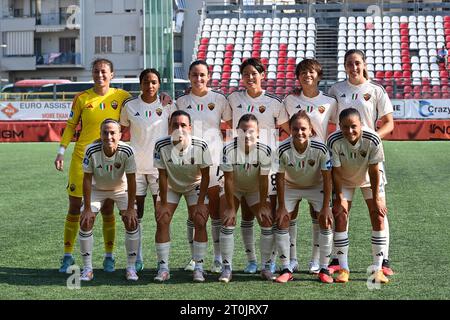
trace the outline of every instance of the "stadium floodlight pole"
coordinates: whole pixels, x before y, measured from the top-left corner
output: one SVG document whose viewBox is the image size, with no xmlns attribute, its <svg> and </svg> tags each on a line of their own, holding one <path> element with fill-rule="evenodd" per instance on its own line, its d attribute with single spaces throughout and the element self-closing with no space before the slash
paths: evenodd
<svg viewBox="0 0 450 320">
<path fill-rule="evenodd" d="M 2 89 L 2 82 L 8 82 L 8 79 L 3 79 L 2 76 L 2 70 L 3 72 L 1 60 L 3 57 L 3 52 L 1 52 L 0 57 L 0 93 Z M 4 43 L 0 44 L 0 48 L 6 48 L 7 46 L 7 44 L 2 44 Z"/>
</svg>

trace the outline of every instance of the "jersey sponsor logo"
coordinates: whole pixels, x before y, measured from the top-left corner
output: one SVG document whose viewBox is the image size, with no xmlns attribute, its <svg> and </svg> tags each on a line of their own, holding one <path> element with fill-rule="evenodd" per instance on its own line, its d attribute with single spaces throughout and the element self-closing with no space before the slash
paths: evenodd
<svg viewBox="0 0 450 320">
<path fill-rule="evenodd" d="M 363 96 L 363 98 L 366 100 L 364 101 L 368 101 L 371 97 L 372 96 L 368 93 L 365 93 Z"/>
<path fill-rule="evenodd" d="M 133 116 L 137 116 L 135 117 L 140 116 L 139 112 L 135 112 L 137 113 Z"/>
<path fill-rule="evenodd" d="M 111 107 L 115 110 L 116 110 L 118 106 L 118 102 L 115 100 L 114 99 L 111 103 Z"/>
<path fill-rule="evenodd" d="M 70 191 L 73 191 L 71 192 L 75 191 L 76 187 L 75 184 L 70 184 Z"/>
<path fill-rule="evenodd" d="M 264 113 L 266 109 L 267 108 L 263 105 L 259 106 L 259 111 L 260 113 Z"/>
<path fill-rule="evenodd" d="M 315 160 L 311 159 L 310 160 L 309 158 L 308 163 L 310 166 L 314 166 L 315 164 Z"/>
<path fill-rule="evenodd" d="M 114 166 L 118 169 L 121 167 L 121 163 L 116 162 L 115 164 L 114 162 Z"/>
<path fill-rule="evenodd" d="M 324 113 L 325 111 L 325 107 L 322 105 L 318 107 L 318 111 L 321 113 Z"/>
<path fill-rule="evenodd" d="M 362 157 L 365 158 L 367 154 L 367 152 L 363 150 L 359 150 L 361 151 L 359 152 Z"/>
<path fill-rule="evenodd" d="M 208 104 L 208 108 L 210 111 L 214 110 L 215 106 L 215 104 L 214 103 L 210 103 Z"/>
<path fill-rule="evenodd" d="M 103 103 L 99 103 L 101 104 L 99 106 L 100 110 L 105 110 L 105 107 L 106 109 L 105 103 L 101 102 Z"/>
<path fill-rule="evenodd" d="M 162 109 L 161 108 L 157 108 L 156 111 L 157 115 L 160 116 L 161 116 L 162 112 Z"/>
</svg>

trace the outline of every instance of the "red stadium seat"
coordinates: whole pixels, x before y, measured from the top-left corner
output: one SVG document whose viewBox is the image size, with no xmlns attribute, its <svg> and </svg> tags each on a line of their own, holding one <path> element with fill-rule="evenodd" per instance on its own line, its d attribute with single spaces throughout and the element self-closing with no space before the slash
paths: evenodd
<svg viewBox="0 0 450 320">
<path fill-rule="evenodd" d="M 403 81 L 403 85 L 406 86 L 411 86 L 412 84 L 412 82 L 410 78 L 404 78 Z"/>
<path fill-rule="evenodd" d="M 259 37 L 255 37 L 253 40 L 253 44 L 261 44 L 261 38 Z"/>
<path fill-rule="evenodd" d="M 221 86 L 221 90 L 224 94 L 228 94 L 228 87 L 224 86 L 222 88 Z"/>
<path fill-rule="evenodd" d="M 224 56 L 226 57 L 224 58 L 233 58 L 233 52 L 231 51 L 226 51 Z"/>
<path fill-rule="evenodd" d="M 286 58 L 284 57 L 280 57 L 278 60 L 278 64 L 286 64 Z"/>
<path fill-rule="evenodd" d="M 276 95 L 280 96 L 284 96 L 285 92 L 285 91 L 284 87 L 277 87 L 275 93 Z"/>
<path fill-rule="evenodd" d="M 257 38 L 261 38 L 263 36 L 263 32 L 261 31 L 255 31 L 254 34 L 255 40 Z"/>
<path fill-rule="evenodd" d="M 252 58 L 259 58 L 260 56 L 260 51 L 256 50 L 255 50 L 253 51 L 252 52 Z"/>
<path fill-rule="evenodd" d="M 404 42 L 402 42 L 401 45 L 401 49 L 409 49 L 409 44 Z"/>
<path fill-rule="evenodd" d="M 295 80 L 291 79 L 287 78 L 289 79 L 286 79 L 286 87 L 291 88 L 289 89 L 293 89 L 293 88 L 295 85 Z"/>
<path fill-rule="evenodd" d="M 387 79 L 391 79 L 393 76 L 393 72 L 391 71 L 386 71 L 385 74 L 385 78 Z"/>
<path fill-rule="evenodd" d="M 222 72 L 231 72 L 231 67 L 228 63 L 227 65 L 224 64 L 222 68 Z"/>
<path fill-rule="evenodd" d="M 448 22 L 444 22 L 444 28 L 446 29 L 450 29 L 450 21 L 446 21 Z"/>
<path fill-rule="evenodd" d="M 447 42 L 450 42 L 450 35 L 447 35 L 445 38 L 446 43 Z"/>
<path fill-rule="evenodd" d="M 208 68 L 210 74 L 212 74 L 213 70 L 214 65 L 213 67 L 213 65 L 209 65 Z"/>
<path fill-rule="evenodd" d="M 282 86 L 280 87 L 284 87 L 285 83 L 285 80 L 283 79 L 277 79 L 276 82 L 276 86 L 278 87 Z"/>
<path fill-rule="evenodd" d="M 403 91 L 406 95 L 406 93 L 412 93 L 412 87 L 408 85 L 406 87 L 405 85 Z"/>
<path fill-rule="evenodd" d="M 207 45 L 209 43 L 209 39 L 207 38 L 201 38 L 200 43 L 204 45 Z"/>
<path fill-rule="evenodd" d="M 425 86 L 429 88 L 430 83 L 430 79 L 426 78 L 423 78 L 421 82 L 422 86 Z M 428 91 L 428 92 L 432 92 L 430 91 L 432 90 Z"/>
<path fill-rule="evenodd" d="M 401 51 L 401 55 L 402 57 L 405 56 L 409 57 L 410 55 L 409 50 L 407 49 L 402 49 Z"/>
<path fill-rule="evenodd" d="M 439 93 L 433 93 L 432 96 L 433 99 L 440 99 L 441 98 L 441 94 Z"/>
<path fill-rule="evenodd" d="M 295 73 L 293 72 L 287 72 L 286 75 L 286 79 L 295 79 Z"/>
<path fill-rule="evenodd" d="M 403 73 L 400 71 L 395 71 L 393 77 L 397 79 L 402 78 L 403 78 Z"/>
<path fill-rule="evenodd" d="M 230 58 L 225 58 L 224 61 L 224 65 L 231 65 L 232 63 L 232 59 Z"/>
<path fill-rule="evenodd" d="M 211 81 L 211 86 L 214 87 L 219 87 L 219 80 L 215 79 Z"/>
<path fill-rule="evenodd" d="M 287 59 L 287 64 L 290 65 L 294 65 L 295 67 L 296 63 L 296 59 L 291 57 Z"/>
<path fill-rule="evenodd" d="M 396 93 L 395 95 L 395 99 L 403 99 L 403 97 L 404 97 L 402 93 Z"/>
<path fill-rule="evenodd" d="M 253 47 L 253 51 L 256 51 L 254 50 L 259 51 L 261 50 L 261 45 L 259 44 L 255 44 L 254 42 Z"/>
<path fill-rule="evenodd" d="M 266 91 L 270 93 L 274 93 L 275 91 L 274 87 L 270 86 L 271 87 L 268 86 L 266 90 Z"/>
<path fill-rule="evenodd" d="M 277 72 L 277 79 L 285 79 L 285 73 L 283 72 Z"/>
<path fill-rule="evenodd" d="M 207 45 L 205 45 L 201 44 L 200 46 L 199 44 L 199 49 L 197 50 L 202 51 L 207 51 Z"/>
<path fill-rule="evenodd" d="M 448 86 L 446 85 L 442 85 L 441 88 L 441 92 L 444 93 L 450 93 L 450 90 Z"/>
<path fill-rule="evenodd" d="M 402 56 L 401 59 L 402 63 L 408 63 L 409 65 L 410 61 L 410 57 L 408 56 Z"/>
<path fill-rule="evenodd" d="M 422 85 L 422 87 L 421 91 L 425 93 L 431 93 L 431 89 L 429 85 Z"/>
<path fill-rule="evenodd" d="M 416 93 L 421 93 L 422 91 L 422 90 L 421 86 L 414 86 L 413 92 Z"/>
<path fill-rule="evenodd" d="M 287 68 L 286 70 L 291 72 L 295 72 L 296 68 L 296 66 L 294 65 L 289 64 L 288 63 Z"/>
<path fill-rule="evenodd" d="M 287 56 L 287 51 L 285 50 L 280 50 L 278 54 L 279 59 L 282 58 L 286 58 Z"/>
<path fill-rule="evenodd" d="M 442 70 L 444 71 L 440 71 L 440 77 L 443 78 L 448 78 L 449 76 L 449 74 L 447 70 Z"/>
<path fill-rule="evenodd" d="M 230 73 L 228 72 L 223 72 L 222 75 L 222 79 L 230 79 Z"/>
<path fill-rule="evenodd" d="M 434 86 L 432 86 L 432 92 L 435 93 L 440 93 L 441 91 L 441 87 L 436 85 Z"/>
<path fill-rule="evenodd" d="M 440 81 L 441 81 L 441 85 L 444 86 L 448 86 L 449 84 L 449 79 L 447 78 L 441 78 Z"/>
<path fill-rule="evenodd" d="M 410 63 L 402 63 L 402 69 L 406 71 L 412 70 L 411 69 Z"/>
<path fill-rule="evenodd" d="M 288 46 L 286 45 L 288 44 L 283 43 L 279 45 L 279 50 L 282 51 L 286 51 Z"/>
<path fill-rule="evenodd" d="M 382 71 L 377 71 L 375 75 L 375 78 L 379 79 L 383 79 L 384 77 L 384 72 Z"/>
<path fill-rule="evenodd" d="M 393 87 L 391 85 L 387 85 L 385 88 L 386 92 L 391 93 L 393 93 Z"/>
<path fill-rule="evenodd" d="M 410 93 L 406 93 L 405 95 L 404 93 L 404 99 L 412 99 L 413 97 Z"/>
<path fill-rule="evenodd" d="M 202 51 L 201 51 L 197 53 L 197 59 L 202 60 L 204 60 L 206 57 L 206 53 Z"/>
<path fill-rule="evenodd" d="M 227 44 L 225 48 L 227 52 L 228 51 L 233 51 L 234 49 L 234 45 L 232 44 Z"/>
<path fill-rule="evenodd" d="M 411 72 L 409 70 L 405 70 L 402 72 L 403 78 L 410 78 L 411 76 Z"/>
<path fill-rule="evenodd" d="M 443 99 L 450 99 L 450 93 L 443 93 L 442 96 Z"/>
<path fill-rule="evenodd" d="M 414 93 L 414 97 L 413 95 L 414 99 L 421 99 L 422 98 L 422 94 L 420 93 Z"/>
<path fill-rule="evenodd" d="M 278 72 L 282 72 L 286 71 L 286 65 L 282 64 L 280 64 L 277 66 L 277 70 Z"/>
<path fill-rule="evenodd" d="M 450 22 L 450 16 L 444 16 L 443 20 L 444 18 L 444 22 Z"/>
<path fill-rule="evenodd" d="M 426 92 L 422 94 L 422 98 L 425 99 L 430 99 L 432 98 L 432 94 L 427 92 Z"/>
<path fill-rule="evenodd" d="M 400 23 L 400 29 L 404 29 L 408 30 L 408 23 Z"/>
<path fill-rule="evenodd" d="M 266 81 L 267 85 L 267 86 L 274 87 L 275 87 L 276 83 L 274 79 L 269 79 Z"/>
<path fill-rule="evenodd" d="M 401 43 L 408 43 L 409 42 L 409 38 L 406 34 L 405 36 L 401 36 Z"/>
</svg>

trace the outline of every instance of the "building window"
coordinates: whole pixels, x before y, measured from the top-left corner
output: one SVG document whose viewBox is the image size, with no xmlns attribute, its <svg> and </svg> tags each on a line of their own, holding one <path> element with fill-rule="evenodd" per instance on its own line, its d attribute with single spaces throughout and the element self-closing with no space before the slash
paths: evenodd
<svg viewBox="0 0 450 320">
<path fill-rule="evenodd" d="M 108 36 L 105 36 L 101 37 L 95 37 L 95 52 L 96 54 L 111 53 L 112 51 L 112 37 Z"/>
<path fill-rule="evenodd" d="M 125 45 L 124 51 L 129 53 L 133 53 L 136 52 L 136 37 L 134 36 L 125 36 L 124 46 Z"/>
<path fill-rule="evenodd" d="M 112 0 L 95 0 L 95 13 L 111 13 L 113 12 L 112 8 L 113 10 Z"/>
<path fill-rule="evenodd" d="M 127 12 L 136 12 L 136 0 L 124 0 L 124 11 Z"/>
</svg>

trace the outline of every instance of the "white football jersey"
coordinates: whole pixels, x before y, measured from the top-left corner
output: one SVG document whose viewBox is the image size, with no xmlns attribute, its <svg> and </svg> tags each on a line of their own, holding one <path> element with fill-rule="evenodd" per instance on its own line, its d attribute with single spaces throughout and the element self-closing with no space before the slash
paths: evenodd
<svg viewBox="0 0 450 320">
<path fill-rule="evenodd" d="M 276 125 L 280 125 L 290 120 L 280 98 L 265 91 L 259 96 L 255 98 L 249 96 L 246 90 L 242 90 L 234 92 L 227 97 L 232 110 L 233 120 L 233 128 L 236 128 L 240 118 L 245 114 L 252 113 L 258 120 L 260 141 L 268 145 L 273 149 L 277 144 L 279 134 L 278 129 L 275 130 Z"/>
<path fill-rule="evenodd" d="M 309 140 L 306 150 L 301 154 L 296 150 L 291 137 L 281 143 L 278 149 L 277 154 L 278 172 L 285 173 L 285 178 L 286 186 L 293 189 L 314 188 L 322 185 L 322 171 L 331 169 L 330 156 L 326 145 L 320 142 L 313 140 Z"/>
<path fill-rule="evenodd" d="M 180 193 L 185 193 L 196 189 L 201 184 L 201 169 L 208 167 L 212 165 L 211 157 L 207 143 L 202 139 L 192 136 L 190 142 L 185 150 L 180 150 L 180 145 L 173 145 L 171 136 L 167 136 L 156 141 L 154 152 L 154 164 L 157 169 L 166 169 L 168 178 L 168 186 L 174 191 Z"/>
<path fill-rule="evenodd" d="M 95 142 L 87 147 L 83 161 L 83 170 L 84 172 L 93 174 L 93 188 L 104 191 L 122 191 L 126 190 L 127 186 L 126 174 L 136 173 L 136 167 L 133 149 L 125 143 L 119 140 L 119 144 L 114 155 L 110 157 L 106 156 L 102 148 L 102 142 Z"/>
<path fill-rule="evenodd" d="M 159 98 L 154 102 L 150 104 L 143 101 L 140 94 L 138 97 L 131 98 L 125 101 L 121 110 L 120 121 L 121 126 L 130 127 L 130 143 L 135 153 L 135 158 L 137 169 L 137 173 L 142 174 L 156 174 L 157 170 L 153 165 L 153 148 L 157 139 L 168 134 L 168 120 L 173 106 L 170 105 L 165 107 L 162 106 Z"/>
<path fill-rule="evenodd" d="M 212 158 L 214 166 L 218 166 L 220 162 L 220 158 L 223 145 L 223 137 L 220 128 L 221 120 L 225 122 L 232 119 L 231 109 L 227 100 L 223 93 L 209 89 L 207 94 L 201 97 L 197 96 L 192 93 L 178 97 L 175 104 L 176 105 L 176 109 L 185 111 L 190 114 L 192 122 L 192 132 L 194 136 L 202 137 L 207 142 Z"/>
<path fill-rule="evenodd" d="M 223 149 L 223 159 L 220 168 L 223 172 L 233 172 L 233 178 L 235 191 L 246 193 L 259 192 L 259 175 L 269 175 L 272 166 L 271 149 L 268 145 L 258 142 L 254 148 L 250 150 L 248 154 L 245 153 L 245 147 L 239 145 L 236 137 L 233 142 L 226 145 Z"/>
<path fill-rule="evenodd" d="M 353 85 L 347 80 L 335 83 L 330 89 L 329 94 L 337 99 L 338 103 L 338 108 L 337 117 L 335 122 L 339 128 L 338 118 L 341 111 L 351 107 L 357 109 L 361 116 L 362 125 L 376 131 L 376 122 L 385 115 L 393 112 L 393 107 L 386 91 L 380 84 L 369 80 L 358 86 Z"/>
<path fill-rule="evenodd" d="M 283 102 L 289 117 L 302 110 L 306 111 L 311 120 L 313 128 L 316 134 L 313 138 L 325 144 L 328 134 L 328 125 L 329 121 L 334 122 L 337 116 L 337 112 L 338 108 L 336 99 L 320 91 L 316 97 L 310 98 L 305 96 L 302 91 L 299 95 L 290 94 L 286 96 Z"/>
<path fill-rule="evenodd" d="M 370 179 L 368 173 L 368 168 L 370 164 L 376 164 L 384 161 L 384 153 L 381 140 L 376 132 L 367 127 L 363 127 L 361 137 L 355 145 L 350 144 L 341 131 L 339 130 L 330 135 L 327 142 L 328 147 L 331 151 L 332 167 L 341 167 L 341 173 L 342 185 L 349 188 L 362 187 L 370 187 Z"/>
</svg>

